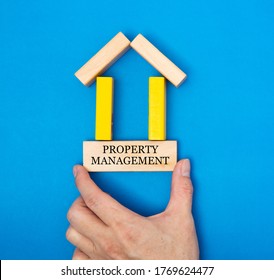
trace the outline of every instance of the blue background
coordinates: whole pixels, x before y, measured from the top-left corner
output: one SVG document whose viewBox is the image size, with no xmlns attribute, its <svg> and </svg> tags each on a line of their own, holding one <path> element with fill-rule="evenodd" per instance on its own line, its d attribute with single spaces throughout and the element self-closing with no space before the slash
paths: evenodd
<svg viewBox="0 0 274 280">
<path fill-rule="evenodd" d="M 188 74 L 186 82 L 177 90 L 171 83 L 167 88 L 167 138 L 178 140 L 179 158 L 190 157 L 192 164 L 192 174 L 195 190 L 193 211 L 196 221 L 202 259 L 274 259 L 274 47 L 274 2 L 270 0 L 147 1 L 141 0 L 130 2 L 121 0 L 105 1 L 10 0 L 0 2 L 0 176 L 0 259 L 70 259 L 74 248 L 64 239 L 67 226 L 66 212 L 78 194 L 73 182 L 72 165 L 82 162 L 82 140 L 94 140 L 95 104 L 95 84 L 87 89 L 74 77 L 74 73 L 94 54 L 120 30 L 131 40 L 140 32 L 144 35 Z M 114 140 L 147 139 L 148 77 L 159 73 L 135 52 L 135 51 L 131 50 L 104 74 L 115 77 Z M 99 173 L 92 176 L 102 189 L 110 193 L 123 204 L 145 216 L 164 210 L 169 198 L 171 173 Z"/>
</svg>

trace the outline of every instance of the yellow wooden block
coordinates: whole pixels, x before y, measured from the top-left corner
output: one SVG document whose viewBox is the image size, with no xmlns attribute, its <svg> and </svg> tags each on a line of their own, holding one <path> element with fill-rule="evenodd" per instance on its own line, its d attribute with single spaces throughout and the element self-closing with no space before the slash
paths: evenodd
<svg viewBox="0 0 274 280">
<path fill-rule="evenodd" d="M 150 77 L 149 80 L 149 140 L 166 140 L 166 94 L 165 77 Z"/>
<path fill-rule="evenodd" d="M 97 77 L 96 82 L 96 121 L 95 140 L 112 140 L 112 128 L 113 94 L 113 78 L 109 77 Z"/>
<path fill-rule="evenodd" d="M 101 49 L 85 64 L 74 74 L 84 85 L 88 86 L 92 84 L 96 77 L 102 74 L 108 68 L 123 54 L 127 51 L 130 46 L 130 42 L 122 32 L 120 32 L 113 38 Z"/>
<path fill-rule="evenodd" d="M 162 53 L 152 44 L 143 36 L 140 34 L 131 42 L 130 46 L 136 51 L 146 60 L 153 66 L 167 79 L 177 87 L 179 87 L 181 84 L 186 78 L 186 74 L 180 69 Z"/>
</svg>

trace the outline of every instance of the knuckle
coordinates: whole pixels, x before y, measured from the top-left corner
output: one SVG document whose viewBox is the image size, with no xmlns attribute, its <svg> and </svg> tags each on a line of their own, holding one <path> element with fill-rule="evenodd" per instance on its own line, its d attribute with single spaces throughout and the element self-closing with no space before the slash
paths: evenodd
<svg viewBox="0 0 274 280">
<path fill-rule="evenodd" d="M 119 219 L 115 218 L 116 217 L 120 217 L 117 215 L 112 215 L 114 216 L 113 220 L 112 221 L 111 226 L 118 232 L 122 232 L 124 228 L 124 222 L 118 218 Z M 113 210 L 113 213 L 115 213 L 115 210 Z"/>
<path fill-rule="evenodd" d="M 68 210 L 67 215 L 67 219 L 70 223 L 72 221 L 73 217 L 73 213 L 74 211 L 72 207 Z"/>
<path fill-rule="evenodd" d="M 75 204 L 73 204 L 70 208 L 67 213 L 67 219 L 71 224 L 74 219 L 76 215 L 77 211 Z"/>
<path fill-rule="evenodd" d="M 140 236 L 139 230 L 138 230 L 135 228 L 131 226 L 132 227 L 125 227 L 123 231 L 122 232 L 122 240 L 127 244 L 136 244 L 137 241 L 139 236 Z"/>
<path fill-rule="evenodd" d="M 95 195 L 90 195 L 85 198 L 85 202 L 88 207 L 88 208 L 92 209 L 97 208 L 98 202 Z"/>
<path fill-rule="evenodd" d="M 66 239 L 72 244 L 76 246 L 81 242 L 81 236 L 74 228 L 70 226 L 67 230 L 66 235 Z"/>
<path fill-rule="evenodd" d="M 194 195 L 193 194 L 193 188 L 191 180 L 188 178 L 186 178 L 183 183 L 182 189 L 184 193 L 190 196 Z"/>
<path fill-rule="evenodd" d="M 71 223 L 74 218 L 75 220 L 76 215 L 79 215 L 77 214 L 81 208 L 81 206 L 82 198 L 80 197 L 76 199 L 69 209 L 67 213 L 67 220 Z"/>
<path fill-rule="evenodd" d="M 122 255 L 123 257 L 122 251 L 120 247 L 117 243 L 112 240 L 105 240 L 103 245 L 103 249 L 106 254 L 112 259 L 122 259 Z"/>
<path fill-rule="evenodd" d="M 69 227 L 66 232 L 66 238 L 70 243 L 72 241 L 73 237 L 73 232 L 71 227 Z"/>
</svg>

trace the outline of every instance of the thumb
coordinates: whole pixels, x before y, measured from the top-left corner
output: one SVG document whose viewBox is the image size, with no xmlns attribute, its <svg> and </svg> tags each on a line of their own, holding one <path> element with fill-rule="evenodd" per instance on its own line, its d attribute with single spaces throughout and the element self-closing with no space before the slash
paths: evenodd
<svg viewBox="0 0 274 280">
<path fill-rule="evenodd" d="M 171 190 L 170 200 L 167 207 L 166 211 L 186 212 L 191 213 L 192 204 L 193 188 L 192 183 L 190 177 L 190 170 L 191 168 L 189 159 L 183 159 L 177 163 L 174 169 L 172 177 Z"/>
</svg>

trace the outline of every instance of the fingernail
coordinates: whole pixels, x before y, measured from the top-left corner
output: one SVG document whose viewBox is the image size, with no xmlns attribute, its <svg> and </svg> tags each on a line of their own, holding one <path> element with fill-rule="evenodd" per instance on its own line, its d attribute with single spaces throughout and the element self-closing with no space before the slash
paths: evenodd
<svg viewBox="0 0 274 280">
<path fill-rule="evenodd" d="M 77 166 L 74 166 L 73 169 L 73 174 L 75 178 L 77 176 L 77 172 L 78 172 Z"/>
<path fill-rule="evenodd" d="M 184 159 L 182 163 L 181 170 L 181 175 L 185 177 L 190 177 L 190 163 L 189 159 Z"/>
</svg>

